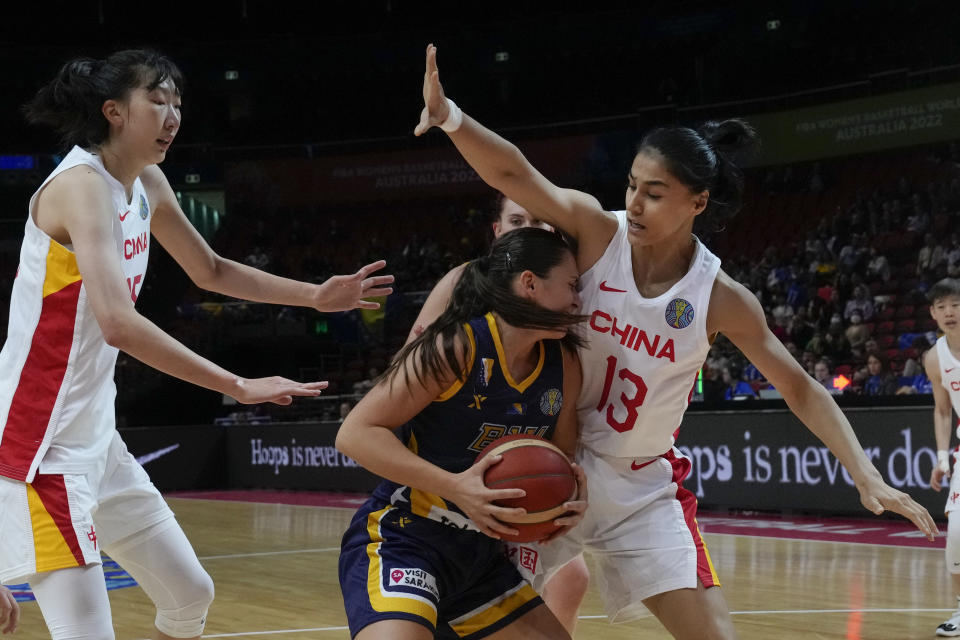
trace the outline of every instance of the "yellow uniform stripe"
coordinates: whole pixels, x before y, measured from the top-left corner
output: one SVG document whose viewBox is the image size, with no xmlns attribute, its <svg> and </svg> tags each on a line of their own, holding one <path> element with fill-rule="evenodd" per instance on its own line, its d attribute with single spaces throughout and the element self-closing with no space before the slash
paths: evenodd
<svg viewBox="0 0 960 640">
<path fill-rule="evenodd" d="M 466 377 L 472 369 L 476 351 L 476 343 L 472 328 L 469 324 L 465 324 L 465 329 L 469 344 L 468 356 L 464 368 L 464 380 L 458 379 L 446 390 L 435 399 L 435 402 L 442 402 L 447 400 L 454 396 L 461 388 L 465 381 Z"/>
<path fill-rule="evenodd" d="M 34 544 L 37 572 L 42 572 L 80 566 L 54 520 L 45 507 L 38 493 L 31 485 L 27 484 L 26 489 L 34 539 Z"/>
<path fill-rule="evenodd" d="M 75 254 L 51 239 L 46 260 L 46 273 L 43 288 L 43 297 L 50 295 L 77 281 L 82 280 L 77 265 Z"/>
<path fill-rule="evenodd" d="M 461 637 L 475 633 L 492 625 L 532 600 L 539 596 L 529 584 L 523 583 L 519 589 L 487 604 L 481 611 L 473 612 L 466 617 L 450 621 L 451 628 Z"/>
<path fill-rule="evenodd" d="M 721 585 L 713 564 L 706 544 L 699 529 L 699 525 L 696 519 L 694 517 L 694 521 L 698 536 L 703 542 L 703 548 L 705 557 L 709 567 L 714 584 L 719 587 Z"/>
<path fill-rule="evenodd" d="M 383 509 L 368 514 L 367 527 L 368 534 L 371 541 L 367 546 L 367 554 L 369 559 L 368 576 L 368 597 L 373 609 L 379 612 L 401 612 L 420 616 L 430 621 L 435 627 L 437 622 L 437 612 L 433 604 L 425 599 L 418 599 L 406 594 L 385 594 L 382 589 L 383 569 L 380 554 L 380 548 L 383 541 L 380 531 L 380 521 L 387 513 L 396 508 L 388 506 Z"/>
<path fill-rule="evenodd" d="M 532 373 L 524 380 L 519 383 L 515 382 L 507 366 L 507 361 L 495 319 L 492 313 L 486 313 L 486 318 L 495 347 L 501 369 L 506 380 L 510 386 L 522 393 L 538 378 L 542 370 L 545 359 L 545 349 L 542 341 L 538 341 L 539 355 L 538 362 Z"/>
</svg>

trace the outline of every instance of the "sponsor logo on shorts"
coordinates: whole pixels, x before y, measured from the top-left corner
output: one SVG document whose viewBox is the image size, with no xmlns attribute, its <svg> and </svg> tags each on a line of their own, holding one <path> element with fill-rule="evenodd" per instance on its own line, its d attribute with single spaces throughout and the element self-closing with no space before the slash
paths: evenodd
<svg viewBox="0 0 960 640">
<path fill-rule="evenodd" d="M 538 553 L 535 549 L 521 545 L 511 545 L 506 546 L 504 550 L 508 560 L 516 566 L 527 570 L 533 574 L 536 574 L 538 561 Z"/>
<path fill-rule="evenodd" d="M 421 569 L 413 568 L 394 568 L 390 570 L 389 581 L 389 586 L 401 586 L 410 587 L 428 592 L 435 597 L 439 598 L 439 592 L 436 585 L 436 579 L 432 575 Z"/>
</svg>

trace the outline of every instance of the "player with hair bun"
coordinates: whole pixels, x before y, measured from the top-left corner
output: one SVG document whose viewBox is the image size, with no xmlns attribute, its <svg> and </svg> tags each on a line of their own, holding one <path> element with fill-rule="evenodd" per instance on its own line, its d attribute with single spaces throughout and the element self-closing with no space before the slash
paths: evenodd
<svg viewBox="0 0 960 640">
<path fill-rule="evenodd" d="M 743 193 L 742 156 L 758 143 L 755 132 L 740 119 L 707 123 L 697 129 L 678 126 L 660 127 L 645 134 L 628 171 L 624 211 L 606 212 L 592 195 L 554 186 L 528 162 L 515 146 L 476 122 L 445 97 L 436 64 L 436 47 L 427 47 L 423 92 L 425 105 L 414 133 L 420 135 L 439 125 L 482 179 L 538 218 L 564 231 L 576 241 L 583 313 L 590 317 L 585 327 L 586 347 L 579 350 L 584 378 L 577 406 L 581 434 L 577 460 L 603 500 L 594 500 L 583 521 L 568 534 L 537 550 L 539 561 L 528 575 L 536 588 L 585 548 L 597 561 L 595 575 L 610 621 L 625 621 L 650 610 L 675 638 L 736 638 L 732 620 L 695 519 L 696 498 L 681 486 L 691 464 L 673 445 L 697 375 L 714 337 L 722 331 L 783 395 L 793 412 L 838 458 L 854 480 L 864 506 L 876 514 L 888 509 L 907 516 L 931 541 L 937 529 L 929 514 L 907 495 L 888 486 L 866 456 L 847 420 L 826 391 L 808 376 L 766 326 L 764 312 L 753 294 L 720 270 L 720 262 L 693 233 L 702 229 L 717 229 L 740 208 Z"/>
</svg>

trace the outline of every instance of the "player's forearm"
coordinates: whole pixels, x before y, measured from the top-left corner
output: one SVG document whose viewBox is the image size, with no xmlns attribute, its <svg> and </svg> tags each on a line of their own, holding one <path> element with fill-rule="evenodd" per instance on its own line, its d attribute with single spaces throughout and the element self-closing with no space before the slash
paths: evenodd
<svg viewBox="0 0 960 640">
<path fill-rule="evenodd" d="M 210 278 L 198 285 L 207 290 L 243 300 L 292 306 L 313 307 L 320 301 L 315 300 L 318 293 L 317 285 L 277 276 L 231 260 L 219 258 Z"/>
<path fill-rule="evenodd" d="M 951 431 L 951 414 L 949 410 L 945 413 L 935 409 L 934 414 L 934 424 L 936 445 L 938 450 L 948 450 L 950 441 Z"/>
<path fill-rule="evenodd" d="M 131 310 L 101 322 L 105 340 L 113 346 L 157 370 L 190 383 L 237 398 L 242 386 L 242 379 L 194 352 L 167 334 L 150 321 Z"/>
<path fill-rule="evenodd" d="M 353 417 L 348 417 L 337 434 L 336 443 L 337 449 L 354 460 L 370 472 L 402 485 L 410 486 L 438 495 L 446 495 L 451 484 L 453 474 L 448 472 L 418 456 L 404 446 L 388 428 L 376 426 L 359 424 Z"/>
<path fill-rule="evenodd" d="M 826 390 L 814 383 L 811 379 L 794 397 L 785 397 L 789 407 L 807 428 L 822 441 L 844 466 L 858 486 L 869 476 L 879 476 L 879 473 L 866 455 L 846 417 Z"/>
<path fill-rule="evenodd" d="M 462 125 L 455 131 L 447 133 L 463 157 L 487 184 L 503 192 L 508 192 L 511 181 L 530 172 L 532 168 L 527 160 L 516 146 L 464 113 Z"/>
</svg>

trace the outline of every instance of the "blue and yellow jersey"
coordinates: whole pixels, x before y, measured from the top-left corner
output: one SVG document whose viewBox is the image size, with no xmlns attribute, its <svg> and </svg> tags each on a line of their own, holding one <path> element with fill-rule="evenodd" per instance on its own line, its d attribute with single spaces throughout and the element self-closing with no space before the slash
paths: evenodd
<svg viewBox="0 0 960 640">
<path fill-rule="evenodd" d="M 563 360 L 560 340 L 543 340 L 538 343 L 539 358 L 533 372 L 525 380 L 515 381 L 505 365 L 505 354 L 493 315 L 471 319 L 465 326 L 469 344 L 466 363 L 467 373 L 463 381 L 457 381 L 415 417 L 399 429 L 399 436 L 408 448 L 421 457 L 450 472 L 459 473 L 470 467 L 478 455 L 490 442 L 504 435 L 527 434 L 551 438 L 563 401 Z M 385 480 L 374 492 L 373 496 L 416 515 L 464 528 L 476 529 L 455 505 L 433 494 Z"/>
</svg>

